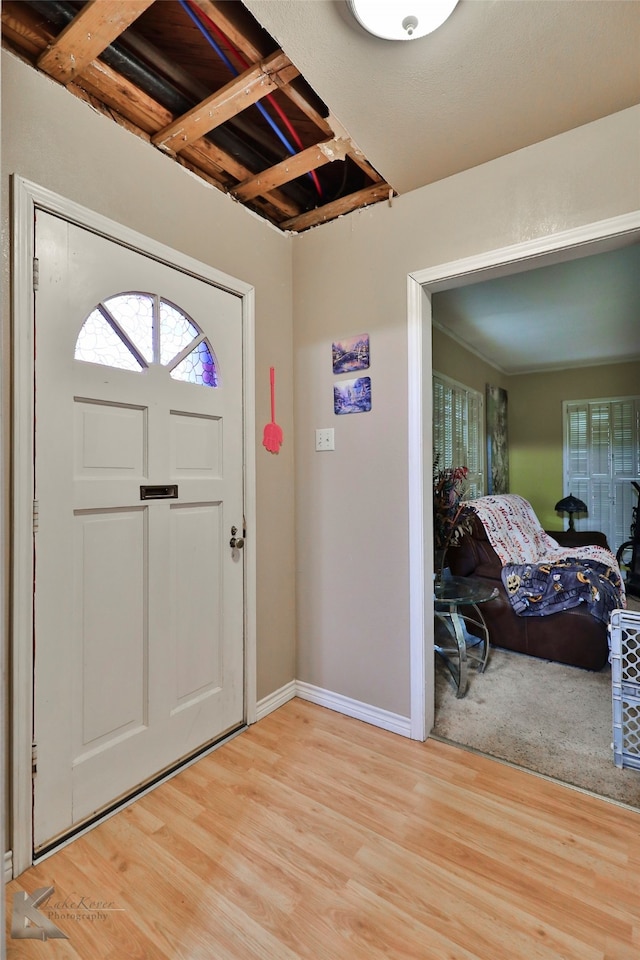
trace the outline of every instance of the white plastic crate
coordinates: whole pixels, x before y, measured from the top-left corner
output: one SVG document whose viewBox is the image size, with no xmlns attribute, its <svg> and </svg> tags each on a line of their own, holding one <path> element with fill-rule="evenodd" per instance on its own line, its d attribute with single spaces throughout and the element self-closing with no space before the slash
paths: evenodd
<svg viewBox="0 0 640 960">
<path fill-rule="evenodd" d="M 619 767 L 628 767 L 640 769 L 640 613 L 624 610 L 614 610 L 611 615 L 609 627 L 611 652 L 613 721 L 613 748 L 615 764 Z"/>
</svg>

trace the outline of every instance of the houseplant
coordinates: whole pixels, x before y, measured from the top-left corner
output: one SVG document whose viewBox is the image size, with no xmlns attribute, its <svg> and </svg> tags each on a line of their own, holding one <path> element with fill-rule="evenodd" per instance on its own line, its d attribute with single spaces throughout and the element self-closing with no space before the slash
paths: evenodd
<svg viewBox="0 0 640 960">
<path fill-rule="evenodd" d="M 472 509 L 465 500 L 466 491 L 465 482 L 468 472 L 467 466 L 439 468 L 439 455 L 435 453 L 434 457 L 433 478 L 433 527 L 434 549 L 434 569 L 437 578 L 441 578 L 446 565 L 446 552 L 449 546 L 457 544 L 463 535 L 471 530 Z"/>
</svg>

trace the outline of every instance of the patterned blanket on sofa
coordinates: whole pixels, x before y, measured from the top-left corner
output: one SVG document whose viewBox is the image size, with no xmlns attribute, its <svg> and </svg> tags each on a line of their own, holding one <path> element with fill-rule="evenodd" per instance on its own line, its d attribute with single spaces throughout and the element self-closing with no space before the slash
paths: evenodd
<svg viewBox="0 0 640 960">
<path fill-rule="evenodd" d="M 621 580 L 619 574 L 612 567 L 594 560 L 569 559 L 550 561 L 533 564 L 507 564 L 502 567 L 502 580 L 514 611 L 521 616 L 542 616 L 570 609 L 583 602 L 587 604 L 591 615 L 606 624 L 612 610 L 619 608 L 621 604 Z"/>
<path fill-rule="evenodd" d="M 503 565 L 502 579 L 514 611 L 520 615 L 539 616 L 568 609 L 582 602 L 587 603 L 593 616 L 607 623 L 610 610 L 625 606 L 624 586 L 616 559 L 610 551 L 598 545 L 564 548 L 544 531 L 530 503 L 517 494 L 484 496 L 469 502 L 484 526 L 488 539 Z"/>
</svg>

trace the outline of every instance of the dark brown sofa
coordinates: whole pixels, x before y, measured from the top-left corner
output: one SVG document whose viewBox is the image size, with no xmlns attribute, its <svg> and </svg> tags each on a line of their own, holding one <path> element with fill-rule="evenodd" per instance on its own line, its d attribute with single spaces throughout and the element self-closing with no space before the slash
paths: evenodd
<svg viewBox="0 0 640 960">
<path fill-rule="evenodd" d="M 491 644 L 533 656 L 592 670 L 601 670 L 608 661 L 607 625 L 592 617 L 584 603 L 563 612 L 537 617 L 519 616 L 513 611 L 501 579 L 502 564 L 487 537 L 484 526 L 478 517 L 474 515 L 471 534 L 465 534 L 458 546 L 448 548 L 447 563 L 453 575 L 477 578 L 498 589 L 499 597 L 484 604 L 480 608 L 487 625 Z M 561 546 L 578 546 L 588 544 L 596 544 L 607 547 L 606 537 L 601 533 L 568 533 L 563 537 L 563 531 L 549 531 Z"/>
</svg>

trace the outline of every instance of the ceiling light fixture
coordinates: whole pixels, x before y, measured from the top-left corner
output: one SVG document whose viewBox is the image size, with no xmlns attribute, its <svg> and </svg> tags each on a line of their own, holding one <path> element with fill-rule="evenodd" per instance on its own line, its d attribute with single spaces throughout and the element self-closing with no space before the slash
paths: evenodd
<svg viewBox="0 0 640 960">
<path fill-rule="evenodd" d="M 375 36 L 388 40 L 407 40 L 420 38 L 434 31 L 450 16 L 459 0 L 412 0 L 383 2 L 385 0 L 348 0 L 348 4 L 354 16 L 363 28 Z"/>
</svg>

